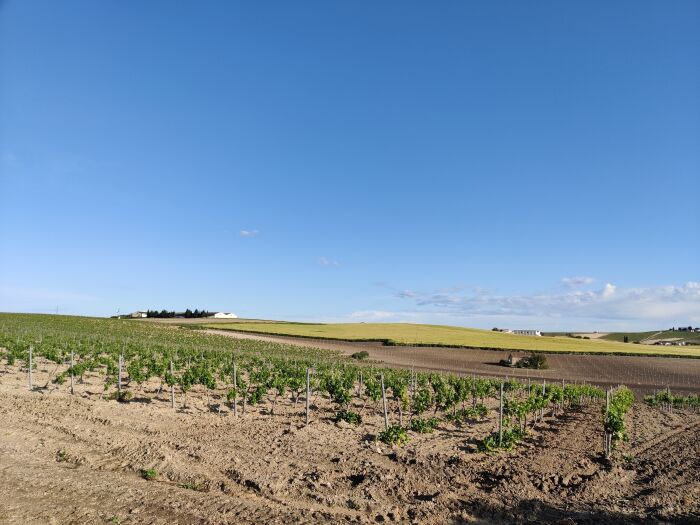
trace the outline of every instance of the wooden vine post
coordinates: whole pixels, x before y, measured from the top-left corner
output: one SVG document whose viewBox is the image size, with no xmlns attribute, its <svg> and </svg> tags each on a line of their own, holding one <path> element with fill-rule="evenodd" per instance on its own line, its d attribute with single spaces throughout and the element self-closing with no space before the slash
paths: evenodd
<svg viewBox="0 0 700 525">
<path fill-rule="evenodd" d="M 74 373 L 73 369 L 74 365 L 74 351 L 75 350 L 71 349 L 70 364 L 70 392 L 72 396 L 74 393 Z"/>
<path fill-rule="evenodd" d="M 504 402 L 503 398 L 504 394 L 504 384 L 502 380 L 500 385 L 499 406 L 499 425 L 498 429 L 499 433 L 499 447 L 502 447 L 503 429 L 503 412 Z"/>
<path fill-rule="evenodd" d="M 389 422 L 387 408 L 386 392 L 385 391 L 384 377 L 382 373 L 380 376 L 381 388 L 383 404 L 383 410 L 385 426 L 385 430 L 388 430 L 389 426 Z"/>
<path fill-rule="evenodd" d="M 565 381 L 566 380 L 562 379 L 562 385 L 561 404 L 561 412 L 563 415 L 564 411 L 564 405 L 565 399 L 564 395 L 565 385 Z"/>
<path fill-rule="evenodd" d="M 604 455 L 606 459 L 610 458 L 612 435 L 608 433 L 607 429 L 604 427 Z M 611 391 L 609 387 L 606 391 L 606 408 L 605 412 L 606 420 L 609 411 Z"/>
<path fill-rule="evenodd" d="M 28 374 L 28 381 L 29 391 L 33 390 L 33 370 L 32 372 L 33 364 L 33 347 L 31 344 L 29 347 Z"/>
<path fill-rule="evenodd" d="M 124 354 L 120 353 L 118 363 L 118 380 L 117 385 L 118 395 L 121 396 L 122 390 L 122 381 L 123 359 L 123 355 Z"/>
<path fill-rule="evenodd" d="M 171 379 L 170 393 L 171 403 L 171 408 L 175 410 L 175 398 L 174 371 L 174 367 L 172 359 L 171 359 L 169 364 L 169 368 Z"/>
<path fill-rule="evenodd" d="M 238 416 L 237 405 L 237 370 L 235 360 L 233 362 L 233 375 L 232 379 L 234 392 L 233 399 L 233 408 L 234 416 L 236 417 Z"/>
<path fill-rule="evenodd" d="M 546 395 L 546 380 L 547 379 L 543 380 L 542 391 L 542 393 L 543 399 Z M 544 413 L 545 409 L 544 406 L 544 402 L 541 409 L 541 415 L 540 419 L 543 420 L 544 418 Z"/>
<path fill-rule="evenodd" d="M 310 405 L 310 368 L 307 368 L 306 375 L 306 389 L 305 412 L 305 425 L 307 426 L 309 425 Z"/>
</svg>

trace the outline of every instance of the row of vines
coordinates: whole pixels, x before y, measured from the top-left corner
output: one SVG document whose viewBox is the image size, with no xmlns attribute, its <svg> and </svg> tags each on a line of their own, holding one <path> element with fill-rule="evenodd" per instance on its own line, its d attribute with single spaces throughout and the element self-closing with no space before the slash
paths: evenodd
<svg viewBox="0 0 700 525">
<path fill-rule="evenodd" d="M 29 385 L 33 389 L 32 371 L 38 358 L 54 364 L 47 384 L 67 385 L 72 393 L 88 372 L 102 375 L 105 397 L 127 402 L 137 389 L 143 393 L 143 385 L 154 380 L 160 384 L 157 395 L 169 390 L 171 406 L 187 405 L 189 392 L 199 385 L 218 410 L 227 405 L 234 415 L 245 414 L 249 407 L 265 403 L 268 413 L 273 415 L 280 402 L 301 406 L 298 412 L 308 425 L 315 396 L 327 397 L 333 407 L 333 419 L 360 426 L 368 414 L 384 415 L 384 429 L 377 438 L 389 444 L 402 444 L 409 440 L 408 432 L 431 433 L 443 421 L 459 426 L 485 420 L 491 411 L 498 414 L 494 432 L 480 441 L 479 448 L 486 451 L 509 450 L 528 434 L 528 429 L 548 415 L 555 416 L 589 403 L 602 401 L 607 395 L 592 385 L 535 383 L 380 368 L 366 364 L 359 364 L 330 351 L 249 340 L 232 341 L 228 338 L 175 327 L 132 321 L 10 314 L 0 314 L 0 361 L 9 366 L 20 364 L 27 370 Z M 632 392 L 622 387 L 609 394 L 604 410 L 605 450 L 607 456 L 615 441 L 624 437 L 624 415 L 633 401 Z"/>
</svg>

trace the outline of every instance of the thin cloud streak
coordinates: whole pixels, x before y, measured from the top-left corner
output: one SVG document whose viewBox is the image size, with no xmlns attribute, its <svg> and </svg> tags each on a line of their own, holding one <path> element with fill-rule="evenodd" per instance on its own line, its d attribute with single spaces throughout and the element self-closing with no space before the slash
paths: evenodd
<svg viewBox="0 0 700 525">
<path fill-rule="evenodd" d="M 430 293 L 406 291 L 394 295 L 399 298 L 413 300 L 417 306 L 430 310 L 464 316 L 492 316 L 555 318 L 617 320 L 644 320 L 664 323 L 697 318 L 700 311 L 700 283 L 691 281 L 681 286 L 673 285 L 642 288 L 622 288 L 609 283 L 597 290 L 573 290 L 560 293 L 548 293 L 524 295 L 499 295 L 482 291 L 465 294 Z"/>
<path fill-rule="evenodd" d="M 589 285 L 595 283 L 596 279 L 592 277 L 586 276 L 578 276 L 574 277 L 565 277 L 561 279 L 561 283 L 565 286 L 570 288 L 574 288 Z"/>
<path fill-rule="evenodd" d="M 326 257 L 320 257 L 316 260 L 320 266 L 328 267 L 332 267 L 339 266 L 339 262 L 335 260 L 330 259 Z"/>
</svg>

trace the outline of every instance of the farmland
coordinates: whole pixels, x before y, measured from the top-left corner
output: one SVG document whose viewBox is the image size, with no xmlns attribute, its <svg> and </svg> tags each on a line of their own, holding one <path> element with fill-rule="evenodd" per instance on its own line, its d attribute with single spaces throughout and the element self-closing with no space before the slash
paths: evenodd
<svg viewBox="0 0 700 525">
<path fill-rule="evenodd" d="M 271 341 L 240 339 L 176 327 L 133 321 L 4 314 L 0 315 L 0 411 L 6 424 L 0 439 L 0 518 L 5 522 L 113 523 L 412 522 L 416 523 L 558 521 L 566 518 L 581 523 L 633 523 L 641 520 L 687 522 L 698 517 L 700 422 L 698 395 L 655 397 L 647 404 L 623 387 L 612 389 L 610 408 L 604 411 L 604 391 L 587 384 L 538 383 L 391 369 L 372 363 L 354 363 L 340 352 Z M 604 433 L 610 439 L 610 458 L 604 456 Z"/>
<path fill-rule="evenodd" d="M 700 357 L 700 347 L 676 347 L 664 348 L 611 341 L 578 339 L 567 337 L 532 337 L 461 327 L 399 323 L 353 323 L 329 324 L 233 322 L 229 323 L 203 324 L 212 328 L 233 330 L 265 334 L 353 341 L 380 341 L 388 344 L 438 346 L 449 346 L 485 349 L 535 351 L 558 353 L 624 354 Z"/>
<path fill-rule="evenodd" d="M 684 341 L 689 344 L 693 344 L 700 345 L 700 333 L 694 332 L 674 330 L 667 330 L 663 331 L 638 332 L 626 333 L 611 333 L 603 335 L 600 339 L 622 342 L 626 336 L 629 342 L 635 342 L 646 343 L 661 340 L 673 340 Z"/>
<path fill-rule="evenodd" d="M 631 388 L 641 396 L 662 388 L 671 387 L 674 391 L 697 392 L 700 375 L 700 360 L 695 358 L 597 354 L 583 354 L 555 353 L 547 354 L 548 368 L 543 370 L 521 369 L 500 366 L 499 361 L 504 358 L 504 351 L 454 347 L 398 346 L 389 346 L 376 342 L 351 342 L 339 340 L 301 338 L 286 336 L 275 336 L 241 331 L 210 329 L 209 332 L 237 339 L 249 339 L 273 343 L 306 347 L 310 346 L 350 355 L 362 351 L 367 352 L 369 359 L 384 366 L 426 371 L 433 371 L 463 375 L 475 374 L 488 377 L 515 377 L 523 380 L 546 381 L 589 382 L 605 388 L 623 383 Z M 512 351 L 513 355 L 520 356 L 528 354 Z"/>
</svg>

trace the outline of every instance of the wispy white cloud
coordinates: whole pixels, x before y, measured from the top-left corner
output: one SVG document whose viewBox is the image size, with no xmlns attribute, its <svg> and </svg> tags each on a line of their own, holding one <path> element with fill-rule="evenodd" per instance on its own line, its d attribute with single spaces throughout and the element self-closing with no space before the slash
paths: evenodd
<svg viewBox="0 0 700 525">
<path fill-rule="evenodd" d="M 248 238 L 257 236 L 260 232 L 257 230 L 247 230 L 243 229 L 245 230 L 240 230 L 239 234 L 241 237 L 245 237 Z"/>
<path fill-rule="evenodd" d="M 446 293 L 404 292 L 395 296 L 414 301 L 415 305 L 431 312 L 440 312 L 464 317 L 487 316 L 491 318 L 506 317 L 510 318 L 527 317 L 536 318 L 569 319 L 574 323 L 576 319 L 598 319 L 608 321 L 647 321 L 655 323 L 674 323 L 698 317 L 700 310 L 700 283 L 691 281 L 683 285 L 674 285 L 638 288 L 622 288 L 609 283 L 596 290 L 569 290 L 565 292 L 516 295 L 501 295 L 481 290 L 468 293 Z"/>
<path fill-rule="evenodd" d="M 561 279 L 561 283 L 565 286 L 570 288 L 574 288 L 589 285 L 595 283 L 596 279 L 592 277 L 584 276 L 578 276 L 574 277 L 565 277 Z"/>
<path fill-rule="evenodd" d="M 320 257 L 317 259 L 317 263 L 321 266 L 330 267 L 339 266 L 339 262 L 335 260 L 327 258 L 328 257 Z"/>
</svg>

